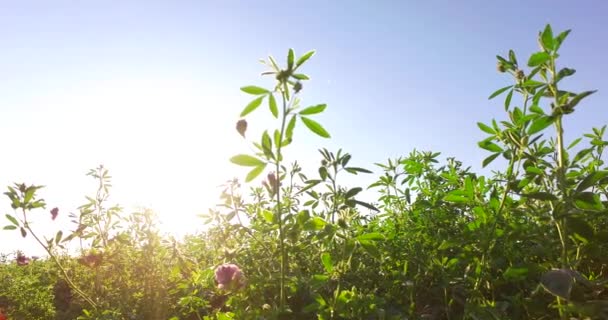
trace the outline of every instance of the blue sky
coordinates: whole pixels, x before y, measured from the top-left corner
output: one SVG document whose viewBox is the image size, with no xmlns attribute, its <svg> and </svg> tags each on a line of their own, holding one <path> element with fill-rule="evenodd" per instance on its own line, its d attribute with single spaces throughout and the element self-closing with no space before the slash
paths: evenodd
<svg viewBox="0 0 608 320">
<path fill-rule="evenodd" d="M 478 170 L 486 153 L 475 144 L 485 137 L 474 123 L 504 118 L 502 100 L 487 101 L 488 94 L 510 82 L 508 76 L 497 73 L 495 56 L 513 48 L 522 62 L 537 49 L 536 34 L 549 22 L 555 31 L 573 30 L 563 47 L 561 65 L 578 69 L 573 81 L 562 82 L 572 90 L 600 89 L 566 120 L 566 135 L 570 140 L 593 127 L 608 123 L 604 77 L 608 72 L 604 57 L 608 44 L 607 2 L 595 1 L 219 1 L 1 1 L 0 5 L 0 136 L 4 150 L 0 159 L 0 185 L 22 182 L 47 185 L 41 194 L 50 207 L 59 206 L 61 217 L 50 225 L 47 213 L 40 212 L 33 225 L 44 233 L 71 227 L 66 214 L 84 202 L 84 195 L 94 193 L 95 182 L 84 175 L 91 168 L 103 163 L 114 176 L 114 201 L 123 205 L 129 213 L 134 205 L 150 206 L 159 213 L 165 231 L 188 232 L 201 227 L 196 215 L 215 203 L 220 190 L 215 186 L 230 178 L 246 174 L 227 161 L 230 156 L 250 150 L 234 130 L 234 123 L 250 97 L 240 92 L 238 87 L 251 84 L 264 85 L 270 82 L 258 76 L 265 69 L 256 61 L 270 54 L 282 60 L 290 46 L 299 54 L 314 48 L 318 52 L 303 69 L 312 77 L 303 90 L 303 104 L 328 103 L 328 109 L 316 119 L 332 133 L 332 140 L 324 140 L 297 128 L 295 142 L 286 152 L 303 164 L 306 172 L 314 173 L 320 157 L 316 150 L 322 146 L 334 151 L 341 148 L 353 155 L 353 164 L 374 169 L 373 163 L 409 153 L 412 149 L 440 151 L 443 157 L 453 156 Z M 21 241 L 17 233 L 0 231 L 0 253 L 32 246 L 31 239 Z M 272 125 L 268 112 L 263 108 L 249 119 L 252 133 Z M 344 180 L 364 187 L 376 177 Z M 2 197 L 0 213 L 11 213 L 9 203 Z"/>
</svg>

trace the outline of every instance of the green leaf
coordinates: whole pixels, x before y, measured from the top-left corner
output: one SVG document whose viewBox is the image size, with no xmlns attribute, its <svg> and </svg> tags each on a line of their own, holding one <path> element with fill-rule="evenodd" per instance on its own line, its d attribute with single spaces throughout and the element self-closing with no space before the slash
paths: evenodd
<svg viewBox="0 0 608 320">
<path fill-rule="evenodd" d="M 572 75 L 575 74 L 576 70 L 574 69 L 566 68 L 562 68 L 558 73 L 556 78 L 556 82 L 558 82 L 564 78 Z"/>
<path fill-rule="evenodd" d="M 379 250 L 376 245 L 376 243 L 371 241 L 365 240 L 358 240 L 359 243 L 368 254 L 377 259 L 381 259 L 381 254 Z"/>
<path fill-rule="evenodd" d="M 504 92 L 509 89 L 513 87 L 514 86 L 510 85 L 499 89 L 490 95 L 488 99 L 490 100 Z"/>
<path fill-rule="evenodd" d="M 311 50 L 307 52 L 298 59 L 296 63 L 296 67 L 298 67 L 308 60 L 311 57 L 315 54 L 315 50 Z"/>
<path fill-rule="evenodd" d="M 593 90 L 589 91 L 586 91 L 577 95 L 568 102 L 568 106 L 572 108 L 576 106 L 582 99 L 596 92 L 598 90 Z"/>
<path fill-rule="evenodd" d="M 500 55 L 496 55 L 496 58 L 501 62 L 507 64 L 511 64 L 511 63 L 501 56 Z"/>
<path fill-rule="evenodd" d="M 20 207 L 21 205 L 21 203 L 18 198 L 12 198 L 11 208 L 16 209 Z"/>
<path fill-rule="evenodd" d="M 492 152 L 500 152 L 504 151 L 501 147 L 494 143 L 488 140 L 483 140 L 478 143 L 479 147 Z"/>
<path fill-rule="evenodd" d="M 321 254 L 321 259 L 324 267 L 327 272 L 330 273 L 333 271 L 333 264 L 332 259 L 330 254 L 326 252 L 325 252 Z"/>
<path fill-rule="evenodd" d="M 37 188 L 32 186 L 32 187 L 27 188 L 24 198 L 23 203 L 29 203 L 32 199 L 37 189 Z"/>
<path fill-rule="evenodd" d="M 528 275 L 528 268 L 522 267 L 509 267 L 503 274 L 503 276 L 506 280 L 511 281 L 520 281 L 525 280 L 527 275 Z"/>
<path fill-rule="evenodd" d="M 351 159 L 353 157 L 349 154 L 346 154 L 341 158 L 340 163 L 341 166 L 345 167 Z M 339 159 L 340 152 L 338 152 L 338 157 Z"/>
<path fill-rule="evenodd" d="M 305 223 L 304 228 L 306 230 L 312 231 L 313 230 L 322 230 L 328 222 L 317 216 L 316 216 L 311 219 L 310 219 Z"/>
<path fill-rule="evenodd" d="M 529 79 L 522 83 L 522 87 L 533 88 L 538 87 L 544 85 L 545 85 L 545 83 L 537 81 L 532 79 Z"/>
<path fill-rule="evenodd" d="M 484 168 L 494 160 L 502 153 L 498 152 L 491 155 L 484 159 L 482 163 L 482 167 Z"/>
<path fill-rule="evenodd" d="M 347 167 L 343 169 L 352 174 L 362 173 L 366 173 L 370 174 L 374 172 L 371 171 L 363 168 L 355 167 Z"/>
<path fill-rule="evenodd" d="M 508 110 L 509 107 L 512 99 L 513 94 L 513 90 L 510 90 L 505 99 L 504 106 L 505 106 L 505 110 Z"/>
<path fill-rule="evenodd" d="M 17 226 L 11 225 L 7 225 L 5 226 L 4 226 L 3 230 L 16 230 L 17 228 Z"/>
<path fill-rule="evenodd" d="M 320 105 L 311 106 L 304 109 L 299 112 L 300 115 L 308 115 L 317 114 L 323 112 L 326 108 L 327 105 L 325 104 L 318 104 Z"/>
<path fill-rule="evenodd" d="M 561 46 L 563 42 L 571 31 L 572 30 L 566 30 L 562 32 L 555 38 L 555 50 L 557 51 Z"/>
<path fill-rule="evenodd" d="M 496 134 L 495 130 L 488 126 L 480 122 L 477 122 L 477 126 L 483 131 L 490 134 Z"/>
<path fill-rule="evenodd" d="M 576 139 L 568 145 L 567 149 L 569 150 L 571 149 L 579 143 L 579 142 L 583 139 L 579 137 L 579 138 Z"/>
<path fill-rule="evenodd" d="M 245 181 L 245 182 L 249 182 L 253 180 L 259 176 L 264 170 L 266 168 L 266 164 L 264 163 L 263 165 L 257 166 L 252 169 L 247 175 Z"/>
<path fill-rule="evenodd" d="M 62 230 L 58 231 L 55 238 L 55 242 L 56 244 L 60 244 L 61 238 L 62 240 L 63 232 L 61 231 Z"/>
<path fill-rule="evenodd" d="M 528 66 L 531 67 L 535 67 L 540 65 L 544 63 L 550 59 L 550 55 L 546 52 L 538 52 L 533 54 L 532 54 L 528 62 Z"/>
<path fill-rule="evenodd" d="M 360 187 L 356 187 L 351 189 L 346 192 L 345 197 L 347 199 L 354 197 L 357 194 L 362 191 L 362 188 Z"/>
<path fill-rule="evenodd" d="M 356 239 L 360 241 L 376 241 L 385 240 L 385 237 L 381 234 L 383 233 L 375 232 L 371 232 L 373 233 L 368 233 L 357 236 L 357 238 Z"/>
<path fill-rule="evenodd" d="M 567 220 L 567 226 L 569 231 L 572 231 L 577 234 L 581 237 L 588 241 L 592 240 L 594 236 L 594 230 L 590 224 L 584 220 L 580 218 L 576 217 L 569 217 L 565 220 Z"/>
<path fill-rule="evenodd" d="M 242 112 L 241 111 L 240 117 L 244 117 L 256 109 L 260 106 L 265 96 L 260 96 L 252 101 L 246 106 Z"/>
<path fill-rule="evenodd" d="M 266 164 L 265 162 L 255 157 L 243 154 L 239 154 L 241 155 L 237 155 L 230 158 L 230 161 L 235 164 L 242 166 L 254 166 L 256 167 L 261 166 Z"/>
<path fill-rule="evenodd" d="M 273 224 L 275 220 L 275 216 L 274 213 L 269 210 L 264 210 L 263 209 L 262 214 L 264 218 L 268 223 Z"/>
<path fill-rule="evenodd" d="M 551 27 L 548 23 L 541 35 L 541 41 L 543 48 L 547 51 L 551 51 L 554 49 L 555 45 L 553 34 Z"/>
<path fill-rule="evenodd" d="M 268 101 L 269 103 L 269 108 L 272 114 L 275 118 L 278 118 L 278 109 L 277 105 L 276 100 L 273 94 L 272 93 L 268 95 L 269 99 Z"/>
<path fill-rule="evenodd" d="M 600 211 L 604 210 L 604 205 L 603 205 L 599 195 L 592 192 L 583 192 L 574 194 L 574 205 L 578 208 L 583 210 Z"/>
<path fill-rule="evenodd" d="M 262 136 L 261 146 L 263 151 L 264 155 L 268 158 L 274 159 L 274 155 L 272 151 L 272 141 L 267 131 L 268 130 L 265 130 Z"/>
<path fill-rule="evenodd" d="M 270 92 L 266 89 L 261 87 L 255 86 L 243 86 L 245 87 L 241 87 L 241 91 L 242 91 L 249 94 L 256 95 L 266 94 Z"/>
<path fill-rule="evenodd" d="M 324 181 L 326 180 L 328 176 L 328 172 L 326 167 L 319 167 L 318 171 L 321 179 Z"/>
<path fill-rule="evenodd" d="M 274 134 L 274 138 L 275 142 L 277 145 L 277 147 L 280 147 L 281 137 L 281 135 L 278 129 L 275 129 Z"/>
<path fill-rule="evenodd" d="M 288 69 L 292 71 L 294 63 L 295 55 L 294 51 L 291 47 L 288 52 L 287 62 L 288 66 Z"/>
<path fill-rule="evenodd" d="M 280 69 L 275 59 L 271 56 L 268 57 L 270 62 L 271 62 L 272 66 L 275 70 L 275 71 L 279 71 Z"/>
<path fill-rule="evenodd" d="M 230 312 L 219 312 L 216 314 L 217 320 L 234 320 L 234 313 Z"/>
<path fill-rule="evenodd" d="M 324 180 L 308 180 L 304 183 L 308 184 L 303 188 L 301 189 L 295 194 L 297 195 L 303 193 L 308 190 L 314 187 L 323 181 Z"/>
<path fill-rule="evenodd" d="M 558 200 L 558 198 L 552 194 L 551 193 L 543 192 L 530 192 L 532 193 L 522 194 L 522 196 L 534 199 L 543 200 Z"/>
<path fill-rule="evenodd" d="M 589 155 L 594 149 L 592 148 L 587 148 L 579 151 L 575 156 L 572 161 L 572 163 L 576 163 L 580 161 Z"/>
<path fill-rule="evenodd" d="M 310 79 L 307 75 L 303 74 L 293 74 L 292 76 L 297 79 L 300 80 L 308 80 Z"/>
<path fill-rule="evenodd" d="M 447 194 L 443 199 L 443 200 L 448 202 L 463 203 L 469 202 L 471 200 L 467 197 L 462 195 L 450 193 L 451 194 Z M 455 190 L 458 191 L 460 190 Z"/>
<path fill-rule="evenodd" d="M 298 225 L 303 226 L 310 218 L 310 214 L 308 210 L 302 210 L 297 214 L 297 218 L 296 218 Z"/>
<path fill-rule="evenodd" d="M 608 176 L 608 171 L 597 171 L 589 174 L 580 182 L 576 189 L 577 192 L 581 192 L 593 186 L 599 181 Z"/>
<path fill-rule="evenodd" d="M 320 136 L 326 138 L 330 138 L 330 134 L 317 122 L 309 118 L 304 117 L 300 117 L 302 121 L 308 129 Z"/>
<path fill-rule="evenodd" d="M 18 226 L 19 226 L 19 223 L 17 219 L 11 215 L 7 214 L 5 215 L 6 217 L 13 225 Z"/>
<path fill-rule="evenodd" d="M 36 208 L 42 208 L 46 205 L 43 199 L 40 200 L 34 201 L 33 203 L 29 204 L 29 208 L 35 209 Z"/>
<path fill-rule="evenodd" d="M 293 115 L 289 122 L 288 123 L 286 130 L 286 136 L 289 140 L 290 139 L 293 137 L 293 131 L 295 127 L 296 123 L 296 115 Z"/>
<path fill-rule="evenodd" d="M 529 173 L 537 175 L 541 175 L 544 174 L 544 171 L 541 169 L 537 167 L 531 166 L 529 166 L 525 168 L 525 170 L 528 174 Z"/>
<path fill-rule="evenodd" d="M 534 120 L 528 129 L 528 135 L 532 135 L 543 130 L 549 126 L 552 125 L 555 120 L 555 116 L 540 116 Z"/>
<path fill-rule="evenodd" d="M 530 107 L 530 111 L 534 113 L 541 114 L 545 114 L 544 110 L 542 108 L 535 104 Z"/>
<path fill-rule="evenodd" d="M 357 200 L 353 200 L 354 203 L 358 205 L 362 206 L 368 209 L 372 210 L 376 212 L 379 212 L 379 209 L 368 203 L 361 201 Z"/>
<path fill-rule="evenodd" d="M 516 65 L 518 64 L 516 58 L 515 54 L 513 50 L 509 50 L 509 60 L 512 64 Z"/>
</svg>

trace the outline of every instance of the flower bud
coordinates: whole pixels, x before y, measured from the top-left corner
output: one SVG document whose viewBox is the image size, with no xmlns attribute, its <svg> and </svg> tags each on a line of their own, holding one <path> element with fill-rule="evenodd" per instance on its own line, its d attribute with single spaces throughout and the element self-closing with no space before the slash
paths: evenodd
<svg viewBox="0 0 608 320">
<path fill-rule="evenodd" d="M 58 209 L 56 206 L 55 208 L 54 208 L 50 211 L 52 220 L 55 220 L 58 215 L 59 210 Z"/>
<path fill-rule="evenodd" d="M 497 70 L 501 73 L 502 73 L 506 72 L 506 68 L 504 64 L 502 62 L 498 62 L 497 66 Z"/>
<path fill-rule="evenodd" d="M 244 278 L 243 274 L 241 270 L 237 265 L 233 264 L 226 263 L 221 265 L 216 268 L 215 273 L 215 281 L 219 289 L 232 289 L 239 288 L 244 285 Z"/>
<path fill-rule="evenodd" d="M 279 186 L 278 181 L 274 172 L 272 172 L 267 175 L 268 182 L 273 194 L 276 194 L 277 191 Z"/>
<path fill-rule="evenodd" d="M 17 255 L 16 261 L 18 266 L 24 266 L 29 264 L 31 259 L 25 256 L 20 252 Z"/>
<path fill-rule="evenodd" d="M 237 122 L 236 129 L 240 135 L 244 138 L 245 138 L 245 133 L 247 129 L 247 123 L 245 119 L 242 119 Z"/>
</svg>

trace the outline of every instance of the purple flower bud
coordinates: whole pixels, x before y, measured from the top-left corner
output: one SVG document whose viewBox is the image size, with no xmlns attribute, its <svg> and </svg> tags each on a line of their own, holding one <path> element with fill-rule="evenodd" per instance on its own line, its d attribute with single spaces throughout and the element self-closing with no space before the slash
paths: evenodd
<svg viewBox="0 0 608 320">
<path fill-rule="evenodd" d="M 52 219 L 53 220 L 55 220 L 58 215 L 59 211 L 60 210 L 56 207 L 54 208 L 50 211 Z"/>
<path fill-rule="evenodd" d="M 237 288 L 243 285 L 243 274 L 241 270 L 237 265 L 233 264 L 222 264 L 216 268 L 215 273 L 215 281 L 217 284 L 219 289 L 230 288 Z"/>
<path fill-rule="evenodd" d="M 25 256 L 21 253 L 19 252 L 16 259 L 17 265 L 22 266 L 28 265 L 30 262 L 30 258 L 29 258 Z"/>
<path fill-rule="evenodd" d="M 245 133 L 247 129 L 247 121 L 244 119 L 242 119 L 237 122 L 236 128 L 240 135 L 244 138 L 245 138 Z"/>
</svg>

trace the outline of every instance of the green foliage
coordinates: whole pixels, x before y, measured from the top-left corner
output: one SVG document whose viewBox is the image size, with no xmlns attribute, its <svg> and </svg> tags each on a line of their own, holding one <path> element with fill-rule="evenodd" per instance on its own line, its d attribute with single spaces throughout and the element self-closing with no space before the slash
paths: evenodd
<svg viewBox="0 0 608 320">
<path fill-rule="evenodd" d="M 0 308 L 16 319 L 498 319 L 605 319 L 608 314 L 608 284 L 605 267 L 608 263 L 608 169 L 604 160 L 606 126 L 594 129 L 569 143 L 564 142 L 564 123 L 595 90 L 578 93 L 562 89 L 560 80 L 575 75 L 574 68 L 557 68 L 558 52 L 570 30 L 555 35 L 549 24 L 538 34 L 539 51 L 531 54 L 522 67 L 513 49 L 505 57 L 497 56 L 498 72 L 510 74 L 514 84 L 496 90 L 488 99 L 504 96 L 505 118 L 476 123 L 485 136 L 477 145 L 491 154 L 480 162 L 484 166 L 501 159 L 506 167 L 487 176 L 476 174 L 453 157 L 442 160 L 439 152 L 413 150 L 407 156 L 375 164 L 380 172 L 368 188 L 378 193 L 377 203 L 369 203 L 359 200 L 364 187 L 341 185 L 342 176 L 374 173 L 353 164 L 350 153 L 320 149 L 320 165 L 307 174 L 296 161 L 287 166 L 282 159 L 287 146 L 292 144 L 298 121 L 316 136 L 330 138 L 329 132 L 315 119 L 328 108 L 324 103 L 301 108 L 302 82 L 311 78 L 299 70 L 315 54 L 312 50 L 299 57 L 289 48 L 283 69 L 272 56 L 263 62 L 276 81 L 273 87 L 243 86 L 240 91 L 254 97 L 239 114 L 241 118 L 250 115 L 268 98 L 268 111 L 277 124 L 251 141 L 253 154 L 238 154 L 229 159 L 233 164 L 249 168 L 245 183 L 263 177 L 261 186 L 243 187 L 237 178 L 225 183 L 218 206 L 200 217 L 207 226 L 206 231 L 179 240 L 160 236 L 153 212 L 146 210 L 125 215 L 119 206 L 109 204 L 111 181 L 108 171 L 101 166 L 88 172 L 96 180 L 97 190 L 72 218 L 76 228 L 68 233 L 59 229 L 52 239 L 40 239 L 31 224 L 33 212 L 46 208 L 46 202 L 36 197 L 42 186 L 15 184 L 5 192 L 15 213 L 6 215 L 5 232 L 19 232 L 24 237 L 32 236 L 48 252 L 48 259 L 31 259 L 18 252 L 13 260 L 3 256 L 0 265 Z M 227 280 L 216 274 L 218 266 L 227 263 L 239 267 Z M 239 119 L 236 131 L 246 140 L 247 119 Z M 75 257 L 65 250 L 69 243 L 80 248 Z"/>
</svg>

